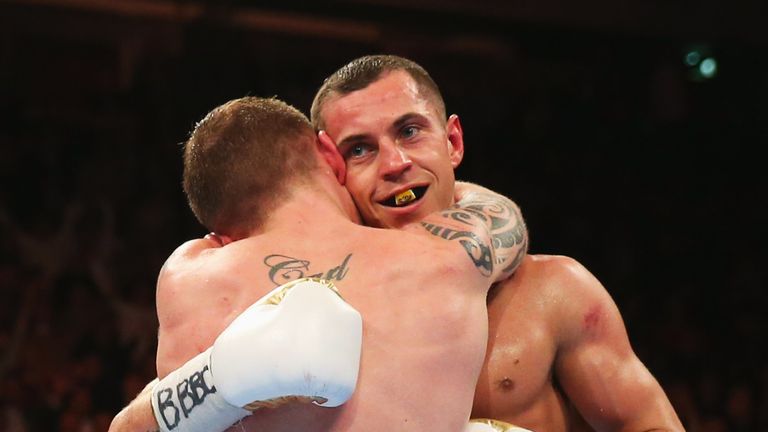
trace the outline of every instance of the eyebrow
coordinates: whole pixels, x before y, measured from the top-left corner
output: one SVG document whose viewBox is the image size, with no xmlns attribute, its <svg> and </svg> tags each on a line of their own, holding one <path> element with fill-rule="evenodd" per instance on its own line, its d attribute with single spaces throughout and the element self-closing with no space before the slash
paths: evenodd
<svg viewBox="0 0 768 432">
<path fill-rule="evenodd" d="M 350 146 L 358 142 L 366 140 L 370 135 L 368 134 L 355 134 L 344 138 L 344 139 L 337 143 L 337 148 L 345 148 Z"/>
<path fill-rule="evenodd" d="M 421 123 L 428 123 L 424 115 L 414 112 L 410 112 L 405 114 L 404 114 L 399 117 L 394 121 L 390 127 L 391 130 L 398 130 L 407 124 L 417 119 Z"/>
<path fill-rule="evenodd" d="M 391 131 L 396 131 L 414 120 L 418 120 L 422 123 L 428 123 L 424 115 L 414 112 L 408 112 L 397 118 L 388 129 Z M 337 143 L 337 148 L 345 148 L 358 142 L 366 140 L 370 138 L 370 134 L 356 134 L 346 137 Z"/>
</svg>

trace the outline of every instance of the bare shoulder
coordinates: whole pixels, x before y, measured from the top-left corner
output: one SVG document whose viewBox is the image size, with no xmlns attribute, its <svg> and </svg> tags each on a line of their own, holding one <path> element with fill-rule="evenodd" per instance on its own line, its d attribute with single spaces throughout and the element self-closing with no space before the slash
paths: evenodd
<svg viewBox="0 0 768 432">
<path fill-rule="evenodd" d="M 204 259 L 206 252 L 221 248 L 216 242 L 206 238 L 188 240 L 182 244 L 173 251 L 164 264 L 161 270 L 161 276 L 165 273 L 172 275 L 185 269 L 186 267 L 195 265 L 197 259 Z"/>
<path fill-rule="evenodd" d="M 597 429 L 624 430 L 683 430 L 662 388 L 638 358 L 632 349 L 621 313 L 610 294 L 598 279 L 584 266 L 575 259 L 562 256 L 538 256 L 532 261 L 542 268 L 550 287 L 554 292 L 550 317 L 550 322 L 556 330 L 557 352 L 555 359 L 555 372 L 559 382 L 571 401 L 585 419 Z"/>
<path fill-rule="evenodd" d="M 568 299 L 572 302 L 577 302 L 607 295 L 607 291 L 597 278 L 583 265 L 575 259 L 567 256 L 559 255 L 530 255 L 524 263 L 529 276 L 538 280 L 543 283 L 548 294 Z"/>
<path fill-rule="evenodd" d="M 486 291 L 489 283 L 503 278 L 502 269 L 508 265 L 495 259 L 493 249 L 487 240 L 491 237 L 484 239 L 470 231 L 462 231 L 458 228 L 447 225 L 441 226 L 426 224 L 406 226 L 400 233 L 407 238 L 409 243 L 413 248 L 426 251 L 424 255 L 431 256 L 431 265 L 445 268 L 448 272 L 452 270 L 460 273 L 463 277 L 478 282 Z"/>
<path fill-rule="evenodd" d="M 166 261 L 158 277 L 156 292 L 156 307 L 159 323 L 157 359 L 158 373 L 162 376 L 175 368 L 210 344 L 215 331 L 221 329 L 221 323 L 227 316 L 228 310 L 222 308 L 218 299 L 230 290 L 217 276 L 217 256 L 223 249 L 207 239 L 196 239 L 184 243 L 175 250 Z"/>
<path fill-rule="evenodd" d="M 538 281 L 539 295 L 551 301 L 550 314 L 562 342 L 574 342 L 584 338 L 604 337 L 615 332 L 619 334 L 624 332 L 624 324 L 617 306 L 604 286 L 587 268 L 574 258 L 558 255 L 531 255 L 521 268 L 530 278 Z"/>
<path fill-rule="evenodd" d="M 164 296 L 174 296 L 193 289 L 196 285 L 189 282 L 189 277 L 201 278 L 206 276 L 206 271 L 211 277 L 217 269 L 216 262 L 226 262 L 215 258 L 224 249 L 220 244 L 207 238 L 188 240 L 175 249 L 166 260 L 159 273 L 157 284 L 158 307 L 163 305 Z"/>
<path fill-rule="evenodd" d="M 552 278 L 556 278 L 559 280 L 575 282 L 579 280 L 585 282 L 589 279 L 595 278 L 581 263 L 574 258 L 562 255 L 552 255 L 536 254 L 534 255 L 529 255 L 528 260 L 530 266 L 535 267 L 544 276 Z"/>
<path fill-rule="evenodd" d="M 186 282 L 190 275 L 189 269 L 194 267 L 197 259 L 206 248 L 206 239 L 195 239 L 186 242 L 179 246 L 174 251 L 166 260 L 159 273 L 156 286 L 156 307 L 161 329 L 174 328 L 180 320 L 180 312 L 188 306 L 189 292 L 195 288 Z"/>
<path fill-rule="evenodd" d="M 387 233 L 397 239 L 396 243 L 401 256 L 412 256 L 416 257 L 432 267 L 442 268 L 447 271 L 466 272 L 466 276 L 484 278 L 482 270 L 482 260 L 486 257 L 477 249 L 476 244 L 454 240 L 448 240 L 427 231 L 421 226 L 410 231 L 404 231 L 388 230 Z M 408 251 L 408 255 L 403 255 L 403 251 Z"/>
<path fill-rule="evenodd" d="M 490 285 L 490 279 L 478 269 L 470 254 L 458 242 L 450 241 L 419 231 L 412 232 L 397 230 L 378 230 L 366 238 L 365 253 L 361 254 L 357 262 L 364 256 L 368 265 L 376 267 L 379 276 L 392 280 L 401 280 L 406 277 L 410 282 L 406 286 L 419 286 L 422 293 L 435 289 L 443 293 L 452 288 L 465 293 L 486 293 Z"/>
</svg>

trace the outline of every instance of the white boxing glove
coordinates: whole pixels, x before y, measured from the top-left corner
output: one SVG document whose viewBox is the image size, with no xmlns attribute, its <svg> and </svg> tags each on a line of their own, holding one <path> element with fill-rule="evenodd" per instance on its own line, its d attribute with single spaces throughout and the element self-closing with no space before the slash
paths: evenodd
<svg viewBox="0 0 768 432">
<path fill-rule="evenodd" d="M 337 407 L 352 397 L 358 376 L 362 339 L 362 319 L 359 313 L 343 300 L 331 282 L 317 279 L 300 279 L 279 287 L 249 307 L 222 332 L 210 348 L 164 378 L 152 390 L 152 406 L 161 431 L 198 432 L 215 432 L 224 430 L 256 409 L 293 401 L 312 402 L 324 407 Z"/>
<path fill-rule="evenodd" d="M 529 430 L 507 423 L 496 420 L 480 418 L 476 419 L 471 419 L 463 432 L 534 432 Z"/>
</svg>

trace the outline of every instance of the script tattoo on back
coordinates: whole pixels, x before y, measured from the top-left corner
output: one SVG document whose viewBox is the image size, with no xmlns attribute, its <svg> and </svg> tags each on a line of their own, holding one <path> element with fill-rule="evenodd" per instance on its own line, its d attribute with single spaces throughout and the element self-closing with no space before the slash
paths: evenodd
<svg viewBox="0 0 768 432">
<path fill-rule="evenodd" d="M 463 246 L 470 258 L 481 273 L 486 276 L 490 276 L 493 272 L 495 264 L 503 266 L 502 273 L 511 274 L 519 265 L 527 251 L 527 243 L 526 228 L 521 214 L 515 205 L 509 200 L 501 196 L 483 193 L 474 193 L 472 201 L 458 204 L 447 210 L 441 212 L 441 216 L 469 227 L 473 226 L 482 225 L 490 230 L 490 245 L 470 230 L 461 230 L 433 223 L 421 222 L 422 226 L 432 234 L 448 240 L 456 240 Z"/>
<path fill-rule="evenodd" d="M 263 262 L 269 269 L 268 275 L 270 280 L 277 286 L 281 285 L 294 280 L 302 278 L 319 278 L 340 281 L 346 276 L 349 270 L 349 263 L 353 254 L 349 252 L 340 264 L 326 271 L 314 272 L 310 269 L 311 261 L 279 254 L 272 254 L 265 257 Z"/>
</svg>

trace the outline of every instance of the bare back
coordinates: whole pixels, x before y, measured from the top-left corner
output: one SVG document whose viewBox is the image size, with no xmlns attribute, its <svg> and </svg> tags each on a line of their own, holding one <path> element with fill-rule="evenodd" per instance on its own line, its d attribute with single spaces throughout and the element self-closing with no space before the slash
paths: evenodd
<svg viewBox="0 0 768 432">
<path fill-rule="evenodd" d="M 278 285 L 303 276 L 319 276 L 333 280 L 346 300 L 362 314 L 364 322 L 363 351 L 358 385 L 353 399 L 341 407 L 332 409 L 306 405 L 285 406 L 274 410 L 262 410 L 243 420 L 244 430 L 297 431 L 388 431 L 461 430 L 469 417 L 475 385 L 485 354 L 487 335 L 486 293 L 491 281 L 483 277 L 460 245 L 427 235 L 367 228 L 344 222 L 337 224 L 324 223 L 322 232 L 316 229 L 277 231 L 235 242 L 222 248 L 212 248 L 211 241 L 199 240 L 184 244 L 169 260 L 160 276 L 157 303 L 160 326 L 158 354 L 158 372 L 161 377 L 212 344 L 218 334 L 243 310 Z"/>
</svg>

